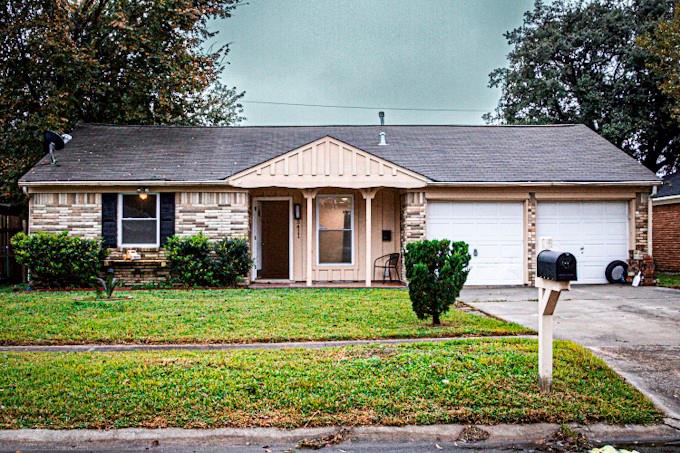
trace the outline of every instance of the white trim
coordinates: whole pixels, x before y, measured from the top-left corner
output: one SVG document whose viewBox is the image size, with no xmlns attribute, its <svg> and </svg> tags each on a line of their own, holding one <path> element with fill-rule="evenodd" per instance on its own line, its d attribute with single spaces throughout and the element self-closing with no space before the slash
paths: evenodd
<svg viewBox="0 0 680 453">
<path fill-rule="evenodd" d="M 320 194 L 316 196 L 315 205 L 316 212 L 314 217 L 316 222 L 316 264 L 320 267 L 332 267 L 345 266 L 350 267 L 354 266 L 354 260 L 356 248 L 355 245 L 355 231 L 356 227 L 355 222 L 355 200 L 353 194 Z M 332 263 L 320 263 L 320 246 L 319 241 L 320 237 L 319 232 L 320 228 L 319 213 L 319 203 L 321 198 L 333 198 L 335 197 L 348 197 L 352 200 L 351 219 L 351 261 L 348 263 L 344 262 Z M 340 230 L 330 230 L 333 231 L 338 231 Z M 346 231 L 344 229 L 340 231 Z"/>
<path fill-rule="evenodd" d="M 118 193 L 117 220 L 117 244 L 118 248 L 160 248 L 160 197 L 159 193 L 148 193 L 148 196 L 156 196 L 156 241 L 154 244 L 150 243 L 142 244 L 127 244 L 122 242 L 122 232 L 123 210 L 123 195 L 140 195 L 136 192 L 123 192 Z M 152 220 L 150 219 L 138 219 L 141 220 Z"/>
<path fill-rule="evenodd" d="M 572 182 L 560 181 L 538 182 L 526 181 L 504 182 L 446 182 L 444 181 L 430 182 L 426 186 L 433 187 L 477 187 L 482 186 L 505 187 L 528 186 L 533 187 L 572 186 L 658 186 L 663 184 L 662 180 L 656 181 L 648 181 L 620 181 L 608 182 L 590 181 Z"/>
<path fill-rule="evenodd" d="M 281 196 L 279 197 L 252 197 L 253 207 L 254 207 L 262 201 L 289 201 L 289 280 L 294 281 L 294 239 L 293 232 L 294 228 L 293 209 L 293 196 Z M 258 280 L 257 275 L 257 264 L 256 260 L 261 258 L 261 238 L 257 242 L 257 246 L 260 250 L 253 250 L 255 257 L 252 275 L 252 280 L 254 281 Z M 255 244 L 255 228 L 253 228 L 251 232 L 251 244 Z M 261 231 L 261 223 L 258 222 L 258 227 Z M 273 279 L 264 279 L 268 281 Z M 254 220 L 253 218 L 253 225 L 255 225 Z"/>
<path fill-rule="evenodd" d="M 668 196 L 660 197 L 655 197 L 651 198 L 653 206 L 654 205 L 663 205 L 667 204 L 680 203 L 680 195 L 672 195 Z"/>
<path fill-rule="evenodd" d="M 162 187 L 203 186 L 225 186 L 230 188 L 234 191 L 243 191 L 243 188 L 232 186 L 227 180 L 177 181 L 144 180 L 134 181 L 125 180 L 117 181 L 113 180 L 99 181 L 44 181 L 18 182 L 19 187 L 79 186 L 94 187 L 106 186 L 129 186 L 133 187 L 146 186 Z M 592 181 L 570 182 L 559 181 L 545 182 L 520 181 L 508 182 L 464 182 L 426 181 L 426 187 L 469 187 L 488 186 L 497 187 L 520 186 L 542 187 L 563 186 L 659 186 L 663 184 L 662 180 L 655 181 L 648 180 L 644 181 L 620 181 L 604 182 Z"/>
</svg>

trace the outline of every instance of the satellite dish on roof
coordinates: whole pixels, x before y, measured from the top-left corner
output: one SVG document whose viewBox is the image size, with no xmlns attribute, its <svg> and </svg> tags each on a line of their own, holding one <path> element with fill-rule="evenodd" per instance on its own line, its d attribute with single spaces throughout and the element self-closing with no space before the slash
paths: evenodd
<svg viewBox="0 0 680 453">
<path fill-rule="evenodd" d="M 48 130 L 44 132 L 44 141 L 46 145 L 53 144 L 55 150 L 60 150 L 64 148 L 65 142 L 61 135 L 52 131 Z"/>
<path fill-rule="evenodd" d="M 54 155 L 54 151 L 63 149 L 66 143 L 70 141 L 72 137 L 66 133 L 62 135 L 47 129 L 44 133 L 44 146 L 45 150 L 49 153 L 51 164 L 55 165 L 57 161 Z"/>
</svg>

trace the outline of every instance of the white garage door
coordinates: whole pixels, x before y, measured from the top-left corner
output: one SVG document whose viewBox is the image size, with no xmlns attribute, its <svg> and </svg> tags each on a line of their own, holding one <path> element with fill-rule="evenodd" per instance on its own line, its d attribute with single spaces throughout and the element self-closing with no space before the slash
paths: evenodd
<svg viewBox="0 0 680 453">
<path fill-rule="evenodd" d="M 463 241 L 468 242 L 471 256 L 471 270 L 466 285 L 518 285 L 524 283 L 523 252 L 524 236 L 523 229 L 523 203 L 514 202 L 428 202 L 427 223 L 427 238 L 432 239 L 449 239 L 455 241 Z"/>
<path fill-rule="evenodd" d="M 539 202 L 537 212 L 537 240 L 544 236 L 553 237 L 553 249 L 572 253 L 577 260 L 578 283 L 606 283 L 605 268 L 613 260 L 626 260 L 628 255 L 628 202 Z"/>
</svg>

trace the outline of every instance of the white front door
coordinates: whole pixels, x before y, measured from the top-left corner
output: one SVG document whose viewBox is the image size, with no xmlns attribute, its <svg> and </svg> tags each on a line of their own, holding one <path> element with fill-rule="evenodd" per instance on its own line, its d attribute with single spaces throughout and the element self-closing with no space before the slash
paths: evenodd
<svg viewBox="0 0 680 453">
<path fill-rule="evenodd" d="M 523 202 L 448 202 L 428 201 L 427 224 L 427 239 L 449 239 L 453 241 L 464 241 L 468 243 L 471 256 L 470 271 L 466 284 L 471 285 L 520 285 L 524 283 L 524 237 Z"/>
<path fill-rule="evenodd" d="M 571 252 L 577 258 L 577 283 L 606 283 L 605 270 L 610 261 L 619 260 L 627 261 L 628 255 L 628 235 L 629 231 L 628 212 L 628 203 L 624 201 L 599 201 L 597 202 L 539 202 L 537 212 L 537 241 L 544 236 L 553 237 L 553 250 Z"/>
</svg>

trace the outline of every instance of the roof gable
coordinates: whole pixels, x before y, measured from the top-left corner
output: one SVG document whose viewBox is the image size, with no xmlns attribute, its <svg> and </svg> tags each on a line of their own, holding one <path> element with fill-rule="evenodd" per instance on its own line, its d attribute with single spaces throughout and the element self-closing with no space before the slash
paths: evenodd
<svg viewBox="0 0 680 453">
<path fill-rule="evenodd" d="M 330 136 L 326 136 L 322 138 L 273 158 L 247 169 L 227 178 L 227 183 L 235 187 L 249 188 L 264 187 L 313 188 L 320 187 L 363 188 L 384 186 L 388 187 L 409 188 L 424 187 L 430 179 Z"/>
</svg>

